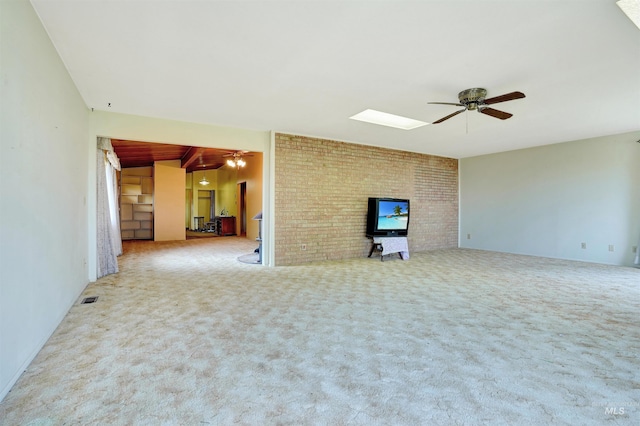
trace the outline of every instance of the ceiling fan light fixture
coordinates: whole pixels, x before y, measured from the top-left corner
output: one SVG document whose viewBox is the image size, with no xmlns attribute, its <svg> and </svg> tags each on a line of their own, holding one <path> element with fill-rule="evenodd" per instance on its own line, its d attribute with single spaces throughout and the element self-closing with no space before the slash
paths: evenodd
<svg viewBox="0 0 640 426">
<path fill-rule="evenodd" d="M 230 167 L 236 168 L 237 167 L 238 169 L 246 166 L 247 163 L 243 160 L 243 154 L 247 153 L 247 151 L 240 151 L 225 155 L 232 157 L 227 159 L 226 164 Z"/>
<path fill-rule="evenodd" d="M 486 98 L 487 90 L 483 88 L 471 88 L 460 92 L 458 95 L 459 100 L 461 104 L 467 104 L 471 105 L 471 104 L 475 105 L 474 108 L 469 107 L 469 109 L 476 109 L 477 104 L 482 102 Z"/>
<path fill-rule="evenodd" d="M 437 104 L 457 106 L 464 108 L 435 121 L 432 124 L 439 124 L 465 111 L 476 110 L 481 113 L 498 119 L 505 120 L 513 116 L 513 114 L 495 109 L 487 106 L 502 102 L 525 98 L 525 94 L 521 92 L 517 91 L 512 92 L 490 98 L 486 98 L 487 90 L 483 88 L 469 88 L 458 93 L 459 103 L 441 102 L 429 102 L 429 104 Z"/>
<path fill-rule="evenodd" d="M 429 124 L 429 123 L 404 117 L 375 110 L 368 109 L 348 118 L 355 120 L 406 130 L 411 130 Z"/>
<path fill-rule="evenodd" d="M 640 0 L 618 0 L 616 3 L 618 6 L 636 26 L 640 29 Z"/>
</svg>

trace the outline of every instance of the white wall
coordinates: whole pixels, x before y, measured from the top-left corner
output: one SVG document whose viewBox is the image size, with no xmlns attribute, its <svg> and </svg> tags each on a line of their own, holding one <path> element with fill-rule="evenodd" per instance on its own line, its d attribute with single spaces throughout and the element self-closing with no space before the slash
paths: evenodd
<svg viewBox="0 0 640 426">
<path fill-rule="evenodd" d="M 89 134 L 88 111 L 32 7 L 28 1 L 0 1 L 1 76 L 0 119 L 0 400 L 4 397 L 53 332 L 88 283 L 87 258 L 87 192 L 88 159 L 92 158 L 95 165 L 95 138 L 91 157 L 86 142 Z"/>
<path fill-rule="evenodd" d="M 640 142 L 640 132 L 629 133 L 462 159 L 460 165 L 460 246 L 463 247 L 620 265 L 632 265 L 634 257 L 632 247 L 637 245 L 640 234 Z M 609 245 L 614 245 L 614 252 L 609 251 Z M 586 249 L 581 248 L 582 243 L 586 243 Z"/>
</svg>

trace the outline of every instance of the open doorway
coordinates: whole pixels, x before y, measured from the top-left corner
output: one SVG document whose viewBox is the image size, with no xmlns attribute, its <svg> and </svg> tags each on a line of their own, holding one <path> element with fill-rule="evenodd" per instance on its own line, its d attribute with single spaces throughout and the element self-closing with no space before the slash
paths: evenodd
<svg viewBox="0 0 640 426">
<path fill-rule="evenodd" d="M 214 221 L 216 208 L 215 205 L 215 190 L 197 190 L 198 194 L 198 210 L 199 214 L 203 219 L 203 226 Z"/>
<path fill-rule="evenodd" d="M 165 144 L 117 139 L 112 139 L 112 143 L 123 167 L 148 167 L 153 169 L 158 162 L 172 161 L 171 167 L 185 168 L 184 215 L 178 214 L 181 228 L 185 230 L 185 238 L 191 240 L 190 236 L 204 237 L 237 236 L 253 240 L 258 237 L 259 224 L 251 219 L 262 210 L 263 153 L 257 152 L 241 151 L 247 159 L 241 167 L 237 165 L 233 167 L 227 163 L 229 156 L 238 152 L 224 149 Z M 162 187 L 154 187 L 154 192 L 162 196 Z M 231 226 L 221 226 L 221 221 L 230 222 Z M 175 201 L 172 206 L 178 206 Z"/>
<path fill-rule="evenodd" d="M 239 231 L 238 234 L 240 236 L 246 236 L 247 232 L 247 223 L 246 200 L 247 184 L 246 181 L 237 184 L 238 190 L 237 196 L 238 202 Z"/>
</svg>

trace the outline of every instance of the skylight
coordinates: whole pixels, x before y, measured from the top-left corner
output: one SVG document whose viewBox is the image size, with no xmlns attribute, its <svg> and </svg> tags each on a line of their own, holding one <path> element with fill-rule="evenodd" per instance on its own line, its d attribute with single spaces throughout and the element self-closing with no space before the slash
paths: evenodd
<svg viewBox="0 0 640 426">
<path fill-rule="evenodd" d="M 616 3 L 635 25 L 640 29 L 640 0 L 620 0 L 616 2 Z"/>
<path fill-rule="evenodd" d="M 414 129 L 429 124 L 429 123 L 405 117 L 369 109 L 367 109 L 349 118 L 356 120 L 386 126 L 407 130 Z"/>
</svg>

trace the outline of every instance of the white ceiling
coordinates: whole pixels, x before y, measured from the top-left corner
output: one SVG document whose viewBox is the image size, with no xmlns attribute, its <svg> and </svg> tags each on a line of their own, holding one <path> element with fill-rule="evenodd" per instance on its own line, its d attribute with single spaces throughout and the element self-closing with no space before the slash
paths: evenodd
<svg viewBox="0 0 640 426">
<path fill-rule="evenodd" d="M 88 107 L 108 111 L 259 130 L 272 130 L 457 158 L 640 130 L 640 31 L 611 0 L 348 1 L 199 1 L 31 0 Z M 442 123 L 407 131 L 350 120 L 351 115 L 369 108 L 431 122 L 455 111 L 459 107 L 427 104 L 431 101 L 457 102 L 457 92 L 470 87 L 485 87 L 491 97 L 518 90 L 524 92 L 527 98 L 491 105 L 515 115 L 505 122 L 476 112 L 463 113 Z"/>
</svg>

